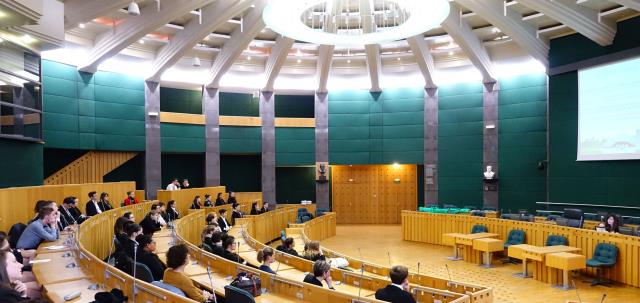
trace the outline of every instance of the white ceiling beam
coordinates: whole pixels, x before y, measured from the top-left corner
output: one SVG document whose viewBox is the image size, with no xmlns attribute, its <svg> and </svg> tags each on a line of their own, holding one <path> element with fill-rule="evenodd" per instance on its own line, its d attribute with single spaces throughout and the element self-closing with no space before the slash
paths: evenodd
<svg viewBox="0 0 640 303">
<path fill-rule="evenodd" d="M 369 45 L 365 45 L 366 63 L 369 74 L 371 85 L 370 91 L 375 92 L 379 92 L 383 90 L 380 86 L 381 70 L 380 44 L 371 44 Z M 360 1 L 360 16 L 362 24 L 363 33 L 371 33 L 375 31 L 375 24 L 371 13 L 374 9 L 372 1 Z"/>
<path fill-rule="evenodd" d="M 537 29 L 532 25 L 522 21 L 522 16 L 510 8 L 504 6 L 504 2 L 500 0 L 455 0 L 455 2 L 460 4 L 473 11 L 487 21 L 497 27 L 509 36 L 533 57 L 541 62 L 545 67 L 548 66 L 548 59 L 549 45 L 547 41 L 537 37 Z"/>
<path fill-rule="evenodd" d="M 65 30 L 66 30 L 76 27 L 80 23 L 84 23 L 122 8 L 128 5 L 132 1 L 128 0 L 111 0 L 107 1 L 101 0 L 66 0 L 64 3 L 64 12 Z"/>
<path fill-rule="evenodd" d="M 202 8 L 201 18 L 203 19 L 201 23 L 198 17 L 194 18 L 186 25 L 184 29 L 176 34 L 169 42 L 169 44 L 164 47 L 158 52 L 152 65 L 152 69 L 150 75 L 147 80 L 155 81 L 159 81 L 163 72 L 172 66 L 177 62 L 198 43 L 222 25 L 226 23 L 228 19 L 233 17 L 241 13 L 252 5 L 254 1 L 219 0 Z"/>
<path fill-rule="evenodd" d="M 165 1 L 161 3 L 159 12 L 156 5 L 148 5 L 141 9 L 141 16 L 131 16 L 113 29 L 103 34 L 97 39 L 85 63 L 78 68 L 82 71 L 94 73 L 97 69 L 100 63 L 117 54 L 121 51 L 147 34 L 169 22 L 186 14 L 192 10 L 204 6 L 214 0 L 185 0 L 183 1 Z"/>
<path fill-rule="evenodd" d="M 566 25 L 581 34 L 602 46 L 611 45 L 616 34 L 616 24 L 611 20 L 600 18 L 597 11 L 587 7 L 576 4 L 576 0 L 557 0 L 551 1 L 529 0 L 518 0 L 518 2 Z"/>
<path fill-rule="evenodd" d="M 327 84 L 332 62 L 333 57 L 334 45 L 319 45 L 318 50 L 317 71 L 318 85 L 317 92 L 322 93 L 327 93 Z M 330 33 L 337 33 L 337 24 L 333 22 L 327 17 L 323 23 L 323 31 Z M 331 6 L 331 15 L 335 15 L 341 12 L 341 8 L 339 4 L 338 6 L 338 1 L 334 1 Z"/>
<path fill-rule="evenodd" d="M 622 5 L 626 7 L 634 10 L 640 12 L 640 0 L 609 0 L 607 1 L 613 2 L 617 4 Z"/>
<path fill-rule="evenodd" d="M 432 76 L 435 71 L 435 65 L 434 60 L 431 54 L 423 35 L 419 35 L 407 38 L 407 41 L 413 53 L 418 64 L 420 70 L 425 80 L 425 88 L 435 88 L 437 87 L 433 80 L 433 76 Z"/>
<path fill-rule="evenodd" d="M 266 4 L 267 0 L 257 0 L 253 9 L 247 15 L 243 17 L 243 23 L 232 32 L 230 40 L 225 43 L 209 71 L 209 78 L 205 85 L 206 87 L 215 88 L 219 88 L 219 82 L 222 77 L 231 67 L 235 61 L 247 47 L 254 38 L 259 34 L 261 30 L 265 28 L 265 24 L 262 18 L 262 12 Z"/>
<path fill-rule="evenodd" d="M 453 5 L 451 5 L 449 15 L 441 25 L 442 27 L 453 39 L 467 55 L 476 68 L 480 71 L 483 76 L 483 82 L 487 83 L 496 82 L 496 78 L 493 70 L 493 66 L 489 55 L 479 38 L 474 34 L 471 27 L 465 21 L 460 19 L 460 11 Z"/>
<path fill-rule="evenodd" d="M 273 92 L 275 80 L 279 74 L 281 70 L 293 45 L 294 40 L 290 38 L 282 36 L 280 36 L 276 39 L 276 43 L 272 50 L 271 54 L 266 63 L 265 67 L 266 83 L 263 89 L 263 91 Z"/>
</svg>

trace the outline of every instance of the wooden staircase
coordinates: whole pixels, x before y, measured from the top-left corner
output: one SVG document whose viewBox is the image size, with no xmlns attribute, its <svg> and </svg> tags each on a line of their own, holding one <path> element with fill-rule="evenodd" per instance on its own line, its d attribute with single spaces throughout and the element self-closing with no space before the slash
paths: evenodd
<svg viewBox="0 0 640 303">
<path fill-rule="evenodd" d="M 102 183 L 104 176 L 131 159 L 138 154 L 134 152 L 116 152 L 90 151 L 61 169 L 44 180 L 45 185 L 75 184 L 92 183 Z"/>
</svg>

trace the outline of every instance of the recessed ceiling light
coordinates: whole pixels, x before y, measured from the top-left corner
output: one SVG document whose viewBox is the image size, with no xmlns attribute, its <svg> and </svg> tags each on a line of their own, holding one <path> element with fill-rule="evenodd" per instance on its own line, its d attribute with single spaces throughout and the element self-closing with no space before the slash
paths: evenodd
<svg viewBox="0 0 640 303">
<path fill-rule="evenodd" d="M 31 43 L 37 41 L 29 35 L 27 34 L 26 34 L 21 37 L 21 40 L 26 43 Z"/>
<path fill-rule="evenodd" d="M 127 11 L 129 15 L 135 16 L 139 16 L 140 14 L 140 9 L 138 5 L 135 1 L 131 1 L 133 2 L 129 4 Z"/>
<path fill-rule="evenodd" d="M 401 58 L 399 57 L 397 57 L 397 61 L 401 61 Z"/>
<path fill-rule="evenodd" d="M 251 8 L 255 8 L 255 4 L 253 4 L 252 3 Z"/>
<path fill-rule="evenodd" d="M 493 33 L 499 33 L 500 31 L 501 30 L 496 27 L 493 27 L 492 30 Z"/>
<path fill-rule="evenodd" d="M 247 56 L 247 60 L 249 61 L 253 58 L 251 56 Z"/>
<path fill-rule="evenodd" d="M 297 63 L 301 63 L 301 59 L 297 59 Z"/>
<path fill-rule="evenodd" d="M 2 18 L 8 15 L 4 12 L 5 11 L 0 10 L 0 18 Z"/>
<path fill-rule="evenodd" d="M 140 39 L 139 42 L 140 44 L 144 44 L 145 43 L 144 39 Z"/>
<path fill-rule="evenodd" d="M 302 56 L 302 53 L 300 49 L 297 49 L 296 54 L 296 56 Z"/>
<path fill-rule="evenodd" d="M 350 58 L 349 60 L 348 58 L 347 63 L 350 64 L 351 62 Z"/>
<path fill-rule="evenodd" d="M 85 24 L 83 23 L 79 23 L 78 26 L 80 28 L 85 28 Z"/>
<path fill-rule="evenodd" d="M 192 64 L 193 66 L 197 67 L 201 66 L 201 59 L 200 61 L 199 57 L 195 56 L 197 57 L 194 57 Z"/>
<path fill-rule="evenodd" d="M 451 56 L 455 53 L 453 51 L 449 51 L 448 54 L 450 56 Z"/>
<path fill-rule="evenodd" d="M 4 39 L 0 37 L 0 43 L 4 42 Z"/>
</svg>

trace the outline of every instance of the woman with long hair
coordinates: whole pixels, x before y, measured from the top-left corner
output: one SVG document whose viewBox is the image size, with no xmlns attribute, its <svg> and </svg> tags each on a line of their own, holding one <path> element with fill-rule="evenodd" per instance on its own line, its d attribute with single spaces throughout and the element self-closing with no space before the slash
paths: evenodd
<svg viewBox="0 0 640 303">
<path fill-rule="evenodd" d="M 9 245 L 6 233 L 0 231 L 0 284 L 13 289 L 18 292 L 24 297 L 28 297 L 32 299 L 36 299 L 41 297 L 41 288 L 36 281 L 34 276 L 29 272 L 22 272 L 23 265 L 17 261 Z"/>
</svg>

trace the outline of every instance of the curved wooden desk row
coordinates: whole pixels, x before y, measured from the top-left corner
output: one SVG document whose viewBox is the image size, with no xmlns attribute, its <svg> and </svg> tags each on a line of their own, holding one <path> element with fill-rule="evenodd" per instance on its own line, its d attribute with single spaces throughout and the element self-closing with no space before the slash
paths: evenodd
<svg viewBox="0 0 640 303">
<path fill-rule="evenodd" d="M 493 288 L 446 280 L 422 274 L 410 273 L 409 280 L 415 288 L 424 287 L 469 296 L 470 302 L 486 303 L 493 302 Z M 293 236 L 297 243 L 300 241 L 304 242 L 295 246 L 301 249 L 304 243 L 310 239 L 319 241 L 335 235 L 335 213 L 329 216 L 320 216 L 302 224 L 292 224 L 291 228 L 287 228 L 287 235 Z M 349 268 L 354 271 L 358 271 L 363 267 L 366 275 L 384 280 L 388 284 L 389 278 L 390 267 L 384 266 L 359 259 L 322 247 L 322 251 L 326 257 L 333 258 L 339 257 L 344 258 L 349 262 Z"/>
<path fill-rule="evenodd" d="M 548 235 L 560 235 L 567 238 L 570 246 L 579 248 L 581 252 L 588 259 L 592 257 L 595 246 L 599 243 L 610 243 L 616 245 L 619 250 L 616 266 L 606 272 L 610 275 L 610 279 L 636 287 L 640 287 L 640 274 L 637 269 L 640 258 L 640 237 L 636 237 L 619 234 L 613 234 L 597 232 L 593 230 L 574 228 L 548 224 L 462 215 L 425 213 L 412 211 L 402 211 L 402 218 L 403 240 L 414 241 L 442 245 L 442 234 L 449 233 L 469 233 L 474 225 L 479 224 L 485 225 L 489 232 L 499 234 L 498 238 L 506 239 L 510 230 L 517 229 L 525 231 L 526 235 L 526 244 L 544 246 Z M 587 269 L 585 272 L 595 275 L 595 270 Z"/>
<path fill-rule="evenodd" d="M 126 196 L 126 192 L 135 190 L 135 182 L 114 182 L 110 183 L 69 184 L 63 185 L 52 185 L 8 188 L 0 189 L 0 230 L 5 231 L 9 231 L 11 225 L 20 222 L 25 223 L 33 217 L 34 213 L 33 209 L 38 200 L 52 200 L 56 202 L 60 205 L 65 197 L 74 196 L 78 198 L 80 202 L 78 206 L 84 213 L 85 203 L 88 199 L 87 195 L 90 191 L 103 192 L 109 193 L 113 206 L 118 207 L 120 203 Z"/>
<path fill-rule="evenodd" d="M 204 194 L 210 194 L 211 196 L 212 202 L 214 202 L 218 193 L 223 193 L 223 198 L 226 202 L 228 199 L 228 194 L 225 186 L 216 186 L 214 187 L 192 188 L 173 191 L 161 190 L 157 191 L 157 199 L 166 203 L 167 201 L 172 200 L 176 201 L 178 211 L 182 214 L 187 214 L 195 196 L 200 194 L 203 204 L 204 202 Z M 235 192 L 238 203 L 251 205 L 251 202 L 258 201 L 261 203 L 262 199 L 262 192 Z"/>
</svg>

